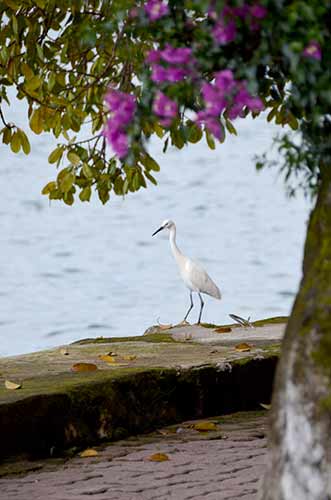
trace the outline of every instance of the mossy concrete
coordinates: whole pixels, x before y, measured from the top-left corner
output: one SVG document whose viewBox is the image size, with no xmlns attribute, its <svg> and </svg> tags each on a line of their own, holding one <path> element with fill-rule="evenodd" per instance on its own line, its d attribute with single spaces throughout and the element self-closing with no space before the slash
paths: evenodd
<svg viewBox="0 0 331 500">
<path fill-rule="evenodd" d="M 61 453 L 72 446 L 86 446 L 105 440 L 114 440 L 141 432 L 148 432 L 158 426 L 173 423 L 187 419 L 257 409 L 260 403 L 269 401 L 283 327 L 283 322 L 275 325 L 244 329 L 235 327 L 230 333 L 216 333 L 215 329 L 193 326 L 176 327 L 167 332 L 124 339 L 93 339 L 64 347 L 0 360 L 0 412 L 1 456 L 23 453 L 47 456 Z M 73 372 L 70 367 L 79 362 L 94 363 L 98 370 L 91 372 Z M 250 343 L 252 349 L 248 352 L 239 352 L 235 346 L 238 340 Z M 5 389 L 4 380 L 9 380 L 21 383 L 23 388 L 16 390 Z M 107 363 L 98 356 L 111 352 L 116 363 Z"/>
</svg>

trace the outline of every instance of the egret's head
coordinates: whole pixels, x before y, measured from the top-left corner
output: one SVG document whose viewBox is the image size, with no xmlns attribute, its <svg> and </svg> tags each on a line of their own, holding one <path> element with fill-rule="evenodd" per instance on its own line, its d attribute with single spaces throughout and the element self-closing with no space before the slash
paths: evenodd
<svg viewBox="0 0 331 500">
<path fill-rule="evenodd" d="M 159 232 L 165 229 L 171 230 L 170 229 L 173 227 L 175 227 L 175 223 L 171 220 L 164 220 L 160 228 L 153 233 L 152 236 L 156 235 Z"/>
</svg>

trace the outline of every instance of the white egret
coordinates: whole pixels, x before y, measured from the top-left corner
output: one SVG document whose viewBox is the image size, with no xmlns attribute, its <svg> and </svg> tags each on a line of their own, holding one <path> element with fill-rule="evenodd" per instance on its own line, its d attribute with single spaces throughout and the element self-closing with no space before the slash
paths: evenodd
<svg viewBox="0 0 331 500">
<path fill-rule="evenodd" d="M 221 299 L 221 295 L 220 290 L 200 264 L 186 256 L 180 251 L 176 243 L 176 226 L 174 222 L 170 220 L 165 220 L 159 229 L 154 232 L 152 236 L 165 229 L 169 229 L 169 236 L 170 246 L 178 266 L 180 274 L 185 284 L 190 291 L 190 306 L 183 320 L 185 322 L 194 305 L 193 302 L 192 293 L 195 292 L 199 295 L 201 305 L 198 322 L 200 325 L 202 312 L 204 304 L 201 294 L 207 294 L 217 299 Z"/>
</svg>

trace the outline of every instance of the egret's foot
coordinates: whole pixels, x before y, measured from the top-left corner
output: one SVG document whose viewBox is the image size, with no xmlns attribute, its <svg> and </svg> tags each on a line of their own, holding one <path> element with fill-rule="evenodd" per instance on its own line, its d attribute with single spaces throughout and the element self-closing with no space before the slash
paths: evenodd
<svg viewBox="0 0 331 500">
<path fill-rule="evenodd" d="M 190 326 L 190 323 L 185 320 L 183 320 L 176 326 Z"/>
</svg>

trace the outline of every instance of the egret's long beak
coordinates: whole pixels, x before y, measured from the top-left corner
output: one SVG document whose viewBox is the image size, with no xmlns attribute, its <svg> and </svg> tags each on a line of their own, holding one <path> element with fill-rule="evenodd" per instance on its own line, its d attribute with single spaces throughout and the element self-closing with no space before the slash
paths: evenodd
<svg viewBox="0 0 331 500">
<path fill-rule="evenodd" d="M 157 233 L 164 229 L 164 227 L 162 226 L 151 235 L 153 236 L 157 234 Z"/>
</svg>

